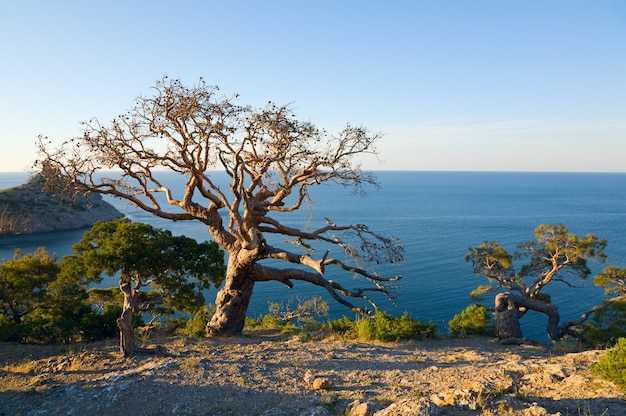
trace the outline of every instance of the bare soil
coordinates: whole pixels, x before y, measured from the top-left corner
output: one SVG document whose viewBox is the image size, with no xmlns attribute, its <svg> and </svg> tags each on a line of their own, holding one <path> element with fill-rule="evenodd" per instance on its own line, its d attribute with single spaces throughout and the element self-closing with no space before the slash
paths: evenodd
<svg viewBox="0 0 626 416">
<path fill-rule="evenodd" d="M 253 331 L 236 338 L 220 339 L 203 339 L 172 337 L 152 340 L 166 348 L 167 354 L 141 355 L 123 359 L 114 340 L 89 344 L 61 346 L 41 346 L 0 343 L 0 415 L 99 415 L 103 414 L 162 415 L 341 415 L 355 401 L 367 404 L 367 414 L 390 415 L 431 414 L 454 415 L 547 415 L 626 415 L 626 397 L 612 384 L 594 376 L 587 368 L 602 356 L 602 351 L 567 352 L 544 345 L 504 346 L 489 338 L 447 339 L 383 344 L 346 341 L 323 335 L 307 340 L 264 331 Z"/>
</svg>

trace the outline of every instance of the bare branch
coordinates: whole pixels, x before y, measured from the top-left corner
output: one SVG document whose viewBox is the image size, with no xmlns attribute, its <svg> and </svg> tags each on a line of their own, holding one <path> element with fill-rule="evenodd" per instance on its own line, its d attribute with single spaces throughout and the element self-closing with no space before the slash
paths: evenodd
<svg viewBox="0 0 626 416">
<path fill-rule="evenodd" d="M 290 287 L 293 286 L 292 280 L 298 280 L 308 282 L 326 289 L 330 296 L 338 302 L 349 308 L 355 312 L 365 316 L 370 316 L 373 311 L 358 307 L 349 301 L 344 297 L 362 299 L 369 303 L 375 311 L 378 307 L 376 303 L 369 297 L 365 293 L 369 291 L 381 291 L 374 288 L 365 288 L 347 289 L 338 283 L 331 280 L 324 279 L 321 275 L 294 268 L 279 269 L 256 264 L 254 281 L 278 281 L 283 283 Z"/>
<path fill-rule="evenodd" d="M 94 118 L 83 124 L 84 136 L 68 140 L 58 149 L 51 148 L 46 139 L 41 136 L 38 146 L 41 158 L 36 167 L 46 167 L 50 178 L 65 177 L 81 191 L 107 194 L 121 199 L 155 216 L 174 221 L 198 221 L 205 225 L 210 234 L 228 253 L 230 259 L 226 285 L 216 301 L 218 308 L 209 333 L 235 332 L 239 330 L 252 290 L 247 273 L 262 259 L 272 257 L 304 265 L 315 271 L 303 276 L 304 280 L 326 287 L 331 295 L 354 310 L 358 309 L 342 297 L 360 297 L 373 304 L 365 294 L 369 291 L 385 293 L 391 298 L 391 288 L 386 284 L 400 277 L 382 278 L 368 266 L 383 263 L 400 263 L 403 259 L 403 248 L 397 239 L 377 234 L 364 225 L 338 225 L 330 221 L 313 231 L 289 227 L 279 218 L 282 213 L 298 210 L 311 201 L 310 187 L 325 184 L 338 184 L 363 196 L 367 185 L 378 186 L 375 175 L 361 170 L 358 157 L 365 154 L 377 154 L 376 145 L 382 136 L 349 124 L 337 134 L 331 135 L 309 122 L 296 119 L 289 105 L 280 106 L 270 103 L 259 109 L 236 104 L 237 97 L 219 97 L 217 87 L 207 86 L 202 80 L 188 88 L 179 81 L 165 77 L 155 83 L 151 96 L 137 98 L 135 106 L 106 125 Z M 323 278 L 324 269 L 331 264 L 342 270 L 366 278 L 371 287 L 351 291 Z M 307 253 L 300 255 L 268 248 L 264 233 L 279 234 L 290 238 Z M 315 247 L 315 240 L 323 245 L 341 249 L 348 261 L 329 258 L 327 252 L 320 261 L 308 255 Z M 160 175 L 162 170 L 176 173 L 182 185 L 170 187 Z M 289 285 L 291 269 L 284 273 L 265 273 L 263 280 L 275 279 Z M 229 184 L 220 188 L 214 175 L 216 169 L 224 171 Z M 237 324 L 225 323 L 238 311 Z"/>
</svg>

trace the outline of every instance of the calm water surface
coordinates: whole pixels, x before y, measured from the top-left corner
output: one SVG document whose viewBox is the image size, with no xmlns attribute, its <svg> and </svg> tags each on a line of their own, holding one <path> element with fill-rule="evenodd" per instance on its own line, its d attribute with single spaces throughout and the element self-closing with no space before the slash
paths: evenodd
<svg viewBox="0 0 626 416">
<path fill-rule="evenodd" d="M 534 227 L 543 223 L 564 223 L 570 231 L 579 235 L 591 233 L 608 240 L 607 254 L 611 263 L 622 267 L 626 266 L 626 174 L 429 172 L 377 172 L 382 186 L 380 190 L 370 189 L 365 197 L 353 195 L 340 186 L 323 186 L 313 190 L 313 212 L 306 209 L 288 216 L 285 220 L 290 226 L 319 225 L 325 216 L 337 223 L 364 223 L 376 232 L 393 235 L 401 239 L 405 250 L 405 262 L 399 266 L 386 266 L 378 271 L 385 275 L 403 275 L 394 304 L 380 298 L 378 306 L 395 314 L 406 312 L 423 321 L 436 322 L 443 331 L 452 317 L 471 303 L 468 292 L 487 281 L 472 275 L 471 267 L 464 259 L 468 247 L 480 245 L 484 240 L 496 240 L 512 253 L 517 243 L 532 239 Z M 79 241 L 86 230 L 16 237 L 0 237 L 0 258 L 10 258 L 16 248 L 29 253 L 41 245 L 60 256 L 71 253 L 70 246 Z M 580 284 L 580 290 L 557 285 L 550 288 L 554 303 L 558 305 L 563 319 L 574 318 L 602 298 L 602 290 L 595 287 L 591 279 Z M 298 284 L 291 290 L 279 283 L 270 282 L 256 285 L 250 312 L 251 316 L 266 313 L 269 300 L 285 302 L 326 294 L 322 290 L 307 284 Z M 146 214 L 115 200 L 108 200 L 132 220 L 144 222 L 204 241 L 210 238 L 204 227 L 196 222 L 173 223 Z M 545 319 L 542 315 L 530 313 L 523 320 L 525 335 L 537 339 L 545 340 Z M 23 183 L 28 176 L 23 173 L 0 173 L 0 189 Z M 350 286 L 359 284 L 359 279 L 333 270 L 327 276 Z M 353 313 L 330 299 L 332 317 Z M 176 188 L 183 183 L 172 176 L 166 179 Z M 605 265 L 592 263 L 593 271 L 599 271 Z M 116 285 L 113 278 L 105 286 Z M 491 304 L 492 296 L 484 302 Z"/>
</svg>

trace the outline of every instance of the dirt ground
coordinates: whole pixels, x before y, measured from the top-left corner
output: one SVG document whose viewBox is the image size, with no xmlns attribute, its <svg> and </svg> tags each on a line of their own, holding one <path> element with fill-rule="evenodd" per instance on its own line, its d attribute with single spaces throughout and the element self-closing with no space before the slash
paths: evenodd
<svg viewBox="0 0 626 416">
<path fill-rule="evenodd" d="M 116 414 L 139 415 L 341 415 L 351 411 L 353 415 L 549 415 L 626 415 L 626 397 L 612 384 L 597 378 L 587 368 L 601 357 L 602 351 L 567 352 L 544 345 L 501 346 L 491 338 L 447 339 L 382 344 L 344 341 L 325 334 L 306 340 L 258 331 L 227 339 L 202 339 L 175 337 L 153 340 L 168 350 L 164 355 L 140 355 L 123 360 L 114 341 L 64 346 L 40 346 L 0 343 L 0 415 L 93 415 Z"/>
</svg>

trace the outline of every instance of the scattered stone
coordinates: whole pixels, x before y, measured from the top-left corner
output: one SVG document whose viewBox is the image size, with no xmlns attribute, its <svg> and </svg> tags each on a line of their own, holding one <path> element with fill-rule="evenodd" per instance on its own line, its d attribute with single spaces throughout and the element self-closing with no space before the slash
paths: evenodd
<svg viewBox="0 0 626 416">
<path fill-rule="evenodd" d="M 313 381 L 312 386 L 313 390 L 327 390 L 331 389 L 334 385 L 334 383 L 330 380 L 329 379 L 324 377 L 319 377 L 321 378 L 315 378 Z"/>
<path fill-rule="evenodd" d="M 332 416 L 332 413 L 327 409 L 321 406 L 317 406 L 306 410 L 300 415 L 303 416 Z"/>
<path fill-rule="evenodd" d="M 523 416 L 561 416 L 561 415 L 560 411 L 554 414 L 549 413 L 546 409 L 540 406 L 536 403 L 532 403 L 529 408 L 523 409 Z"/>
<path fill-rule="evenodd" d="M 371 416 L 371 409 L 370 405 L 366 402 L 360 402 L 359 400 L 355 400 L 349 404 L 346 409 L 344 413 L 345 416 Z"/>
<path fill-rule="evenodd" d="M 480 393 L 469 389 L 450 389 L 450 390 L 436 394 L 432 394 L 430 398 L 433 403 L 439 407 L 452 406 L 471 409 L 469 410 L 477 410 L 479 406 L 477 400 Z"/>
<path fill-rule="evenodd" d="M 310 370 L 307 370 L 304 375 L 303 380 L 308 384 L 313 384 L 315 377 Z"/>
<path fill-rule="evenodd" d="M 93 414 L 191 414 L 282 416 L 319 416 L 346 415 L 348 403 L 353 403 L 351 411 L 370 416 L 474 416 L 478 415 L 541 416 L 567 415 L 579 409 L 590 415 L 626 415 L 626 400 L 617 387 L 588 371 L 589 366 L 598 360 L 601 352 L 559 354 L 548 346 L 531 346 L 503 347 L 491 338 L 450 339 L 391 343 L 384 346 L 325 338 L 299 345 L 248 333 L 242 338 L 190 340 L 184 336 L 150 340 L 177 354 L 164 357 L 151 355 L 121 359 L 116 340 L 74 346 L 72 353 L 68 354 L 67 346 L 42 346 L 0 343 L 0 415 L 45 414 L 49 416 Z"/>
<path fill-rule="evenodd" d="M 327 405 L 334 404 L 337 400 L 337 394 L 333 393 L 326 393 L 321 396 L 320 401 L 322 404 Z"/>
<path fill-rule="evenodd" d="M 550 375 L 552 379 L 556 381 L 560 381 L 566 378 L 568 375 L 564 369 L 563 366 L 556 364 L 547 364 L 543 366 L 543 368 L 544 372 Z"/>
<path fill-rule="evenodd" d="M 376 412 L 373 416 L 405 416 L 409 415 L 422 416 L 434 416 L 444 414 L 440 409 L 429 400 L 425 398 L 417 400 L 406 399 L 394 403 L 384 409 Z"/>
</svg>

